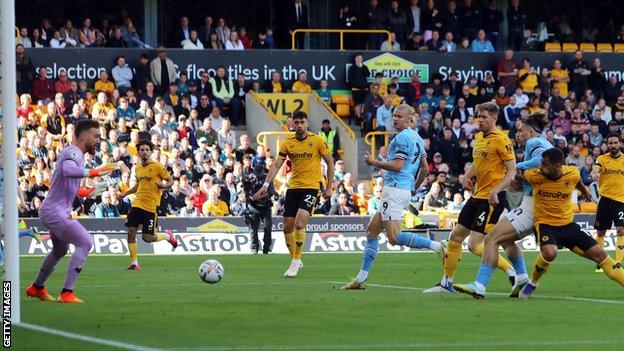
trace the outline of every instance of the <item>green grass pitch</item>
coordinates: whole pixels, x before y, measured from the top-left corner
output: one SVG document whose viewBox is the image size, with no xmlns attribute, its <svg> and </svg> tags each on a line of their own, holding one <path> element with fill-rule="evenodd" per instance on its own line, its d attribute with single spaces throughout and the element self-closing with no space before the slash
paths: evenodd
<svg viewBox="0 0 624 351">
<path fill-rule="evenodd" d="M 435 350 L 524 350 L 528 348 L 548 350 L 621 350 L 624 289 L 602 274 L 594 273 L 594 264 L 570 253 L 562 253 L 544 278 L 533 300 L 521 300 L 505 297 L 510 287 L 505 275 L 497 270 L 491 282 L 490 293 L 483 301 L 459 294 L 427 295 L 420 291 L 437 283 L 442 273 L 441 263 L 435 254 L 379 254 L 369 278 L 369 288 L 364 291 L 340 291 L 339 287 L 358 272 L 361 254 L 309 254 L 302 256 L 306 266 L 297 278 L 289 279 L 281 277 L 290 262 L 286 255 L 228 256 L 140 256 L 143 270 L 139 272 L 124 271 L 129 258 L 112 256 L 91 256 L 80 277 L 75 292 L 87 302 L 83 305 L 67 305 L 42 302 L 24 297 L 23 289 L 34 279 L 42 257 L 21 257 L 22 303 L 22 322 L 149 349 L 170 350 Z M 52 335 L 15 326 L 13 330 L 13 350 L 113 350 L 118 348 Z M 208 258 L 218 259 L 225 267 L 225 277 L 220 283 L 213 285 L 202 283 L 196 274 L 199 263 Z M 478 258 L 465 252 L 455 282 L 471 282 L 477 269 Z M 55 297 L 60 290 L 68 260 L 64 258 L 48 283 L 48 288 Z M 527 263 L 530 269 L 535 254 L 528 254 Z"/>
</svg>

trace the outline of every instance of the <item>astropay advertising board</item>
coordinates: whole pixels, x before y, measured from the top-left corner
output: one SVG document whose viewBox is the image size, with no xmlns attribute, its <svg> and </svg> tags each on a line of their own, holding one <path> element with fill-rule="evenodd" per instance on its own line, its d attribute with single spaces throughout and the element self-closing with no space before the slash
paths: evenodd
<svg viewBox="0 0 624 351">
<path fill-rule="evenodd" d="M 174 251 L 166 241 L 150 244 L 139 239 L 139 253 L 144 254 L 182 255 L 203 254 L 251 254 L 251 240 L 250 231 L 242 217 L 205 218 L 162 218 L 158 220 L 159 230 L 172 229 L 180 244 Z M 366 216 L 312 216 L 306 229 L 308 233 L 304 247 L 306 252 L 362 252 L 366 244 L 365 230 L 370 217 Z M 94 243 L 91 252 L 97 254 L 113 254 L 128 255 L 128 247 L 123 218 L 103 219 L 86 218 L 77 220 L 94 236 Z M 49 234 L 39 219 L 25 219 L 27 225 L 38 227 L 42 234 L 40 243 L 29 237 L 20 238 L 20 253 L 24 255 L 46 255 L 52 246 Z M 273 217 L 273 253 L 287 253 L 283 233 L 283 217 Z M 575 221 L 589 234 L 594 235 L 593 225 L 594 215 L 576 214 Z M 393 252 L 410 252 L 409 248 L 389 244 L 385 235 L 380 234 L 380 251 Z M 416 233 L 437 240 L 442 240 L 448 237 L 448 230 L 427 230 Z M 537 246 L 533 237 L 529 236 L 520 243 L 525 250 L 536 250 Z M 605 244 L 607 251 L 615 248 L 615 232 L 609 230 Z M 434 223 L 437 217 L 423 215 L 425 222 Z M 75 249 L 70 245 L 70 253 Z M 260 229 L 260 236 L 264 235 Z"/>
</svg>

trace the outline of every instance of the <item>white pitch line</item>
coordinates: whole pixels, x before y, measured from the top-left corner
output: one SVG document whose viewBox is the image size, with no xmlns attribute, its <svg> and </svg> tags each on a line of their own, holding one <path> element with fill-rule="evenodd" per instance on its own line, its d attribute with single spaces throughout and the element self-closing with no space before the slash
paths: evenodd
<svg viewBox="0 0 624 351">
<path fill-rule="evenodd" d="M 559 296 L 537 295 L 532 295 L 531 298 L 549 299 L 560 300 L 564 300 L 586 302 L 591 302 L 607 304 L 624 304 L 624 300 L 617 300 L 599 299 L 587 298 L 575 297 Z M 393 289 L 412 290 L 420 291 L 427 290 L 424 288 L 402 286 L 389 285 L 373 284 L 367 284 L 368 286 Z M 504 293 L 488 292 L 487 295 L 508 296 L 508 293 Z M 337 282 L 333 281 L 327 283 L 338 284 L 344 284 L 344 282 Z"/>
<path fill-rule="evenodd" d="M 115 284 L 93 285 L 81 285 L 77 288 L 95 288 L 118 287 L 144 287 L 175 286 L 206 286 L 206 283 L 179 283 L 157 284 L 147 283 L 145 284 Z M 304 284 L 317 285 L 325 285 L 331 282 L 325 281 L 301 281 L 291 280 L 287 282 L 220 282 L 219 285 L 300 285 Z"/>
<path fill-rule="evenodd" d="M 83 341 L 89 343 L 103 345 L 125 350 L 136 351 L 159 351 L 160 349 L 146 347 L 138 345 L 100 338 L 68 332 L 56 329 L 50 328 L 28 323 L 20 323 L 15 325 L 23 328 L 70 339 Z"/>
<path fill-rule="evenodd" d="M 315 345 L 295 345 L 291 346 L 281 345 L 253 346 L 214 346 L 184 347 L 168 348 L 163 350 L 170 351 L 225 351 L 229 350 L 246 351 L 264 351 L 268 350 L 289 351 L 318 350 L 355 350 L 370 349 L 374 350 L 389 349 L 422 349 L 455 348 L 473 347 L 484 348 L 494 348 L 520 346 L 568 346 L 586 345 L 590 346 L 620 344 L 621 340 L 566 340 L 536 341 L 525 340 L 521 341 L 491 341 L 469 342 L 416 343 L 396 344 L 337 344 Z"/>
</svg>

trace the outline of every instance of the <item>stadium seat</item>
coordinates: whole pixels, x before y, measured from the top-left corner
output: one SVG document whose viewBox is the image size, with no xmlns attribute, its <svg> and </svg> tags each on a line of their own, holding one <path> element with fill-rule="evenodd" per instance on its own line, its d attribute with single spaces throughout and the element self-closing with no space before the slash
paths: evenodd
<svg viewBox="0 0 624 351">
<path fill-rule="evenodd" d="M 336 114 L 342 118 L 351 116 L 351 108 L 352 100 L 350 96 L 346 95 L 332 95 L 332 102 L 336 107 Z"/>
<path fill-rule="evenodd" d="M 594 44 L 592 43 L 581 43 L 580 46 L 580 50 L 583 52 L 595 52 L 596 50 L 596 48 Z"/>
<path fill-rule="evenodd" d="M 561 47 L 560 43 L 546 43 L 545 46 L 545 52 L 561 52 Z"/>
<path fill-rule="evenodd" d="M 562 50 L 564 52 L 574 52 L 578 50 L 578 47 L 576 43 L 563 43 Z"/>
<path fill-rule="evenodd" d="M 597 52 L 613 52 L 613 49 L 610 43 L 598 43 L 597 46 Z"/>
<path fill-rule="evenodd" d="M 615 43 L 614 46 L 613 51 L 617 53 L 624 53 L 624 43 Z"/>
</svg>

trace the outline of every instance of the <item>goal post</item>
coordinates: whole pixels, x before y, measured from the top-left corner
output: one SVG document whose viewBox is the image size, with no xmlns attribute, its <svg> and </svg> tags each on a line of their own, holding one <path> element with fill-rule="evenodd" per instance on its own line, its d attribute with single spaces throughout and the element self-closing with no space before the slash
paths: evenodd
<svg viewBox="0 0 624 351">
<path fill-rule="evenodd" d="M 10 321 L 14 323 L 20 323 L 20 302 L 19 249 L 17 200 L 17 159 L 16 155 L 17 143 L 16 98 L 15 13 L 14 0 L 2 0 L 0 4 L 0 33 L 4 33 L 0 38 L 0 82 L 2 109 L 2 173 L 4 177 L 2 186 L 3 196 L 3 217 L 2 230 L 4 234 L 4 247 L 5 261 L 4 265 L 3 302 L 5 301 L 10 281 L 10 300 L 11 304 Z"/>
</svg>

